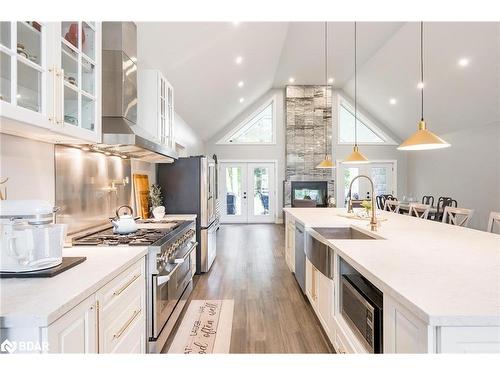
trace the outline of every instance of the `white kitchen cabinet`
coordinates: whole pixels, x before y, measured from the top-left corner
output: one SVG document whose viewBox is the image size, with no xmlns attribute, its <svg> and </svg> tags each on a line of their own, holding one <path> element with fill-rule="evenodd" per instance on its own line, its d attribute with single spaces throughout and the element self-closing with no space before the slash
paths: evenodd
<svg viewBox="0 0 500 375">
<path fill-rule="evenodd" d="M 287 218 L 285 222 L 285 260 L 287 265 L 291 272 L 295 272 L 295 223 L 293 219 Z"/>
<path fill-rule="evenodd" d="M 21 21 L 19 22 L 0 22 L 0 63 L 1 67 L 0 106 L 2 125 L 1 132 L 51 142 L 71 142 L 76 143 L 101 141 L 101 25 L 97 22 L 51 22 Z"/>
<path fill-rule="evenodd" d="M 93 295 L 84 301 L 50 325 L 47 329 L 48 349 L 48 353 L 97 353 L 97 317 L 95 299 Z"/>
<path fill-rule="evenodd" d="M 435 338 L 434 329 L 428 325 L 399 303 L 388 295 L 384 294 L 383 305 L 384 303 L 383 321 L 384 353 L 435 353 L 435 348 L 434 342 Z"/>
<path fill-rule="evenodd" d="M 99 324 L 99 353 L 144 353 L 146 341 L 145 336 L 145 281 L 144 262 L 140 262 L 131 267 L 98 291 L 96 294 L 99 312 L 98 320 Z"/>
<path fill-rule="evenodd" d="M 500 353 L 500 327 L 491 327 L 481 326 L 479 327 L 439 327 L 438 330 L 439 334 L 437 335 L 440 339 L 437 346 L 437 351 L 440 353 Z"/>
<path fill-rule="evenodd" d="M 333 339 L 332 332 L 332 328 L 333 324 L 332 320 L 333 314 L 333 282 L 314 267 L 310 261 L 306 258 L 306 294 L 323 328 L 331 340 Z"/>
<path fill-rule="evenodd" d="M 138 72 L 138 124 L 159 142 L 173 149 L 175 144 L 173 130 L 174 108 L 174 90 L 171 84 L 164 77 L 159 70 L 145 69 Z"/>
<path fill-rule="evenodd" d="M 333 281 L 327 277 L 317 270 L 316 269 L 317 277 L 317 286 L 318 290 L 317 294 L 318 305 L 317 303 L 318 316 L 325 330 L 329 337 L 331 337 L 332 321 L 333 295 Z"/>
<path fill-rule="evenodd" d="M 306 294 L 315 312 L 317 308 L 317 287 L 316 270 L 310 261 L 306 258 L 305 273 L 305 284 Z"/>
<path fill-rule="evenodd" d="M 28 327 L 8 329 L 4 328 L 0 331 L 1 335 L 12 341 L 20 341 L 34 343 L 34 349 L 29 352 L 68 353 L 145 353 L 146 347 L 146 306 L 145 259 L 142 258 L 110 281 L 84 300 L 46 327 Z"/>
</svg>

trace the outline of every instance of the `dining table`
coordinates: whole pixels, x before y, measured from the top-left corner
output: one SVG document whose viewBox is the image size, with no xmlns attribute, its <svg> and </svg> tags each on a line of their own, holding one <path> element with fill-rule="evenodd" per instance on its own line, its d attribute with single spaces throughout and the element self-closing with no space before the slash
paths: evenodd
<svg viewBox="0 0 500 375">
<path fill-rule="evenodd" d="M 420 203 L 418 202 L 407 202 L 399 201 L 399 207 L 400 211 L 404 211 L 408 212 L 410 207 L 410 204 L 413 203 Z M 433 206 L 430 206 L 429 213 L 432 214 L 436 214 L 437 212 L 437 207 Z"/>
</svg>

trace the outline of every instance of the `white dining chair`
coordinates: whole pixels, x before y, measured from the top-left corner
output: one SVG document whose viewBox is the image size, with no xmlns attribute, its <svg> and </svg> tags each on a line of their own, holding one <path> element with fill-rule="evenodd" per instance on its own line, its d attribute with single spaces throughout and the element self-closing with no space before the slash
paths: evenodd
<svg viewBox="0 0 500 375">
<path fill-rule="evenodd" d="M 456 226 L 467 227 L 470 219 L 473 214 L 474 210 L 470 209 L 462 208 L 458 208 L 447 206 L 445 206 L 442 222 L 445 223 L 451 224 Z"/>
<path fill-rule="evenodd" d="M 430 206 L 429 204 L 411 203 L 410 203 L 409 207 L 409 211 L 408 216 L 413 216 L 424 219 L 428 219 L 428 217 L 430 210 Z"/>
<path fill-rule="evenodd" d="M 500 228 L 500 212 L 491 212 L 489 218 L 487 227 L 487 231 L 493 233 L 497 233 L 494 231 L 495 223 L 497 227 Z"/>
<path fill-rule="evenodd" d="M 387 199 L 385 202 L 384 207 L 384 211 L 387 211 L 395 213 L 399 213 L 400 209 L 400 205 L 399 201 L 395 200 Z"/>
</svg>

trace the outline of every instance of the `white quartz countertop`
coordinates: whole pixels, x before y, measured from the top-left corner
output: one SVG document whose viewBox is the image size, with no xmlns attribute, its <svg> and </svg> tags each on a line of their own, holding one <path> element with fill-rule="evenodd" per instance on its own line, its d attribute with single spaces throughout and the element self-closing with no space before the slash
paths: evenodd
<svg viewBox="0 0 500 375">
<path fill-rule="evenodd" d="M 147 247 L 122 246 L 108 247 L 92 247 L 77 246 L 63 249 L 63 255 L 68 257 L 83 256 L 88 257 L 84 262 L 51 278 L 0 279 L 0 327 L 44 327 L 49 325 L 106 284 L 130 266 L 146 255 Z"/>
<path fill-rule="evenodd" d="M 166 214 L 164 217 L 164 219 L 173 220 L 194 220 L 198 217 L 197 216 L 196 214 Z"/>
<path fill-rule="evenodd" d="M 500 235 L 387 212 L 379 212 L 380 217 L 388 220 L 381 222 L 376 234 L 384 240 L 328 240 L 331 247 L 336 249 L 340 256 L 386 294 L 387 293 L 411 310 L 421 319 L 432 326 L 482 326 L 493 325 L 500 326 Z M 338 216 L 346 213 L 345 209 L 319 208 L 285 208 L 286 214 L 292 216 L 310 231 L 312 227 L 320 227 L 351 226 L 370 234 L 369 222 Z"/>
</svg>

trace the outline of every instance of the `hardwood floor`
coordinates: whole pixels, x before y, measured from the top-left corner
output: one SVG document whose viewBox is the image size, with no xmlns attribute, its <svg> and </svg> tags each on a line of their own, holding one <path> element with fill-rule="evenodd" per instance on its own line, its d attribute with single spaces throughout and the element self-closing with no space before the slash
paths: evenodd
<svg viewBox="0 0 500 375">
<path fill-rule="evenodd" d="M 224 225 L 220 227 L 217 238 L 217 257 L 209 273 L 196 277 L 196 284 L 190 299 L 235 299 L 235 305 L 230 349 L 230 353 L 331 353 L 333 350 L 313 311 L 285 262 L 284 255 L 284 225 L 260 224 L 241 225 Z"/>
</svg>

